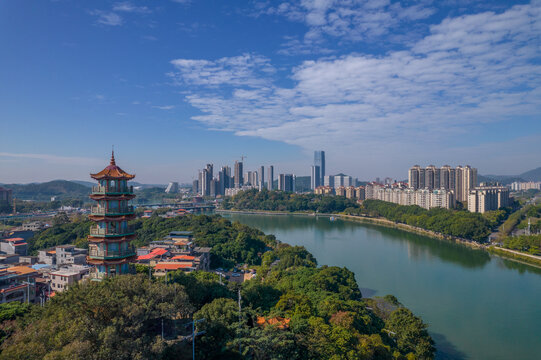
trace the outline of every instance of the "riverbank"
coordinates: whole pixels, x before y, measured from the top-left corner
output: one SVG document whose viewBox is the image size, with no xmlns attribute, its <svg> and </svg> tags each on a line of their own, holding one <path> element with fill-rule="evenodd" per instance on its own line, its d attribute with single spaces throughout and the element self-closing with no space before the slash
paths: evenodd
<svg viewBox="0 0 541 360">
<path fill-rule="evenodd" d="M 332 216 L 351 221 L 374 224 L 390 228 L 394 228 L 440 240 L 450 241 L 456 243 L 475 249 L 484 250 L 492 254 L 505 258 L 509 260 L 527 264 L 537 267 L 541 267 L 541 257 L 523 253 L 516 251 L 495 246 L 482 244 L 469 240 L 455 237 L 420 228 L 406 224 L 398 223 L 382 218 L 376 218 L 361 216 L 326 213 L 320 213 L 316 214 L 309 212 L 264 211 L 252 210 L 229 210 L 217 209 L 216 213 L 224 213 L 256 215 L 283 215 L 306 216 Z"/>
<path fill-rule="evenodd" d="M 424 229 L 405 224 L 393 222 L 384 218 L 377 218 L 361 216 L 327 213 L 319 213 L 315 214 L 310 212 L 295 212 L 273 211 L 243 210 L 225 210 L 221 209 L 215 211 L 218 213 L 228 213 L 262 215 L 284 215 L 307 216 L 332 216 L 353 221 L 371 223 L 390 228 L 394 228 L 426 236 L 437 239 L 450 241 L 459 243 L 472 248 L 480 249 L 485 249 L 486 246 L 467 239 L 462 239 Z"/>
</svg>

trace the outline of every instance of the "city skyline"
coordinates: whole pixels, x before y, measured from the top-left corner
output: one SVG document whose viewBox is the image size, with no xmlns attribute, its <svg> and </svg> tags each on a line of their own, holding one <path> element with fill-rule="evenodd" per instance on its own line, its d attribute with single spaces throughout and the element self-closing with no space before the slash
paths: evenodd
<svg viewBox="0 0 541 360">
<path fill-rule="evenodd" d="M 0 59 L 0 122 L 3 135 L 0 145 L 0 183 L 27 183 L 60 179 L 89 181 L 88 169 L 98 170 L 113 144 L 126 169 L 138 169 L 137 179 L 143 183 L 191 182 L 202 163 L 228 164 L 246 154 L 245 167 L 255 170 L 262 164 L 273 164 L 280 172 L 309 176 L 314 149 L 326 150 L 327 174 L 342 172 L 366 180 L 378 177 L 402 178 L 412 164 L 474 164 L 481 174 L 515 175 L 539 166 L 541 135 L 541 81 L 537 47 L 541 31 L 541 2 L 535 1 L 424 2 L 416 4 L 396 1 L 292 2 L 275 5 L 271 2 L 226 2 L 213 7 L 209 1 L 118 2 L 96 1 L 87 4 L 68 0 L 45 2 L 16 1 L 0 3 L 0 44 L 5 51 Z M 124 132 L 127 136 L 120 139 L 113 134 Z"/>
</svg>

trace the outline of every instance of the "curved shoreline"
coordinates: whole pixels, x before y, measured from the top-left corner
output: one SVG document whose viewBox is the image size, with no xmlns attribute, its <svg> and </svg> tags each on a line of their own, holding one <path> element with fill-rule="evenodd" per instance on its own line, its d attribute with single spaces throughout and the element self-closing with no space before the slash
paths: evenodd
<svg viewBox="0 0 541 360">
<path fill-rule="evenodd" d="M 350 221 L 376 224 L 385 227 L 398 229 L 412 233 L 414 233 L 440 240 L 444 240 L 460 244 L 472 248 L 486 251 L 493 255 L 501 257 L 515 262 L 526 263 L 531 266 L 541 268 L 541 257 L 537 257 L 533 255 L 520 253 L 512 250 L 494 246 L 489 246 L 469 240 L 451 236 L 420 228 L 405 224 L 397 223 L 384 218 L 375 218 L 351 215 L 328 213 L 320 213 L 316 214 L 310 213 L 279 211 L 236 210 L 231 210 L 215 209 L 216 213 L 225 213 L 255 215 L 283 215 L 306 216 L 312 217 L 317 216 L 333 216 Z"/>
</svg>

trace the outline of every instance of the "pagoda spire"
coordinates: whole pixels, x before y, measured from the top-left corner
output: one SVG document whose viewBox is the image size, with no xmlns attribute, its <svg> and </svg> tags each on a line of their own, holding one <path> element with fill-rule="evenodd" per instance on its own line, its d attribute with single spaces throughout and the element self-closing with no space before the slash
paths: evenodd
<svg viewBox="0 0 541 360">
<path fill-rule="evenodd" d="M 112 150 L 112 154 L 110 162 L 110 165 L 116 165 L 115 159 L 114 156 L 114 146 L 113 144 Z"/>
</svg>

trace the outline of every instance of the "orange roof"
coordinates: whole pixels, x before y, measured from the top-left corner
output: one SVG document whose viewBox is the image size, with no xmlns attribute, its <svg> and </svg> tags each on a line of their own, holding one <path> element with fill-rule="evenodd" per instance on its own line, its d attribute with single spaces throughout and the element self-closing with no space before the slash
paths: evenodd
<svg viewBox="0 0 541 360">
<path fill-rule="evenodd" d="M 289 326 L 290 319 L 289 318 L 277 317 L 267 319 L 263 317 L 258 316 L 256 322 L 258 326 L 276 325 L 278 328 L 283 329 L 288 328 Z"/>
<path fill-rule="evenodd" d="M 193 261 L 195 258 L 195 256 L 183 255 L 179 255 L 172 257 L 171 260 L 188 260 Z"/>
<path fill-rule="evenodd" d="M 24 239 L 23 238 L 17 237 L 18 238 L 13 238 L 3 239 L 6 241 L 11 242 L 20 241 L 24 241 Z"/>
<path fill-rule="evenodd" d="M 107 179 L 111 178 L 118 179 L 133 179 L 136 175 L 129 174 L 124 171 L 119 167 L 116 164 L 114 156 L 114 151 L 113 151 L 109 166 L 108 166 L 101 171 L 95 174 L 90 174 L 92 178 L 99 180 L 100 179 Z"/>
<path fill-rule="evenodd" d="M 154 258 L 154 257 L 164 255 L 168 250 L 161 248 L 154 248 L 150 253 L 146 255 L 142 255 L 137 258 L 137 260 L 146 260 Z"/>
<path fill-rule="evenodd" d="M 13 267 L 9 267 L 8 270 L 9 271 L 18 273 L 20 275 L 35 273 L 37 271 L 27 266 L 15 266 Z"/>
<path fill-rule="evenodd" d="M 188 268 L 192 267 L 192 263 L 188 263 L 170 262 L 161 262 L 163 263 L 158 263 L 154 268 L 154 269 L 161 270 L 177 270 L 183 268 Z"/>
<path fill-rule="evenodd" d="M 52 250 L 50 251 L 46 252 L 49 254 L 56 254 L 56 250 Z"/>
</svg>

